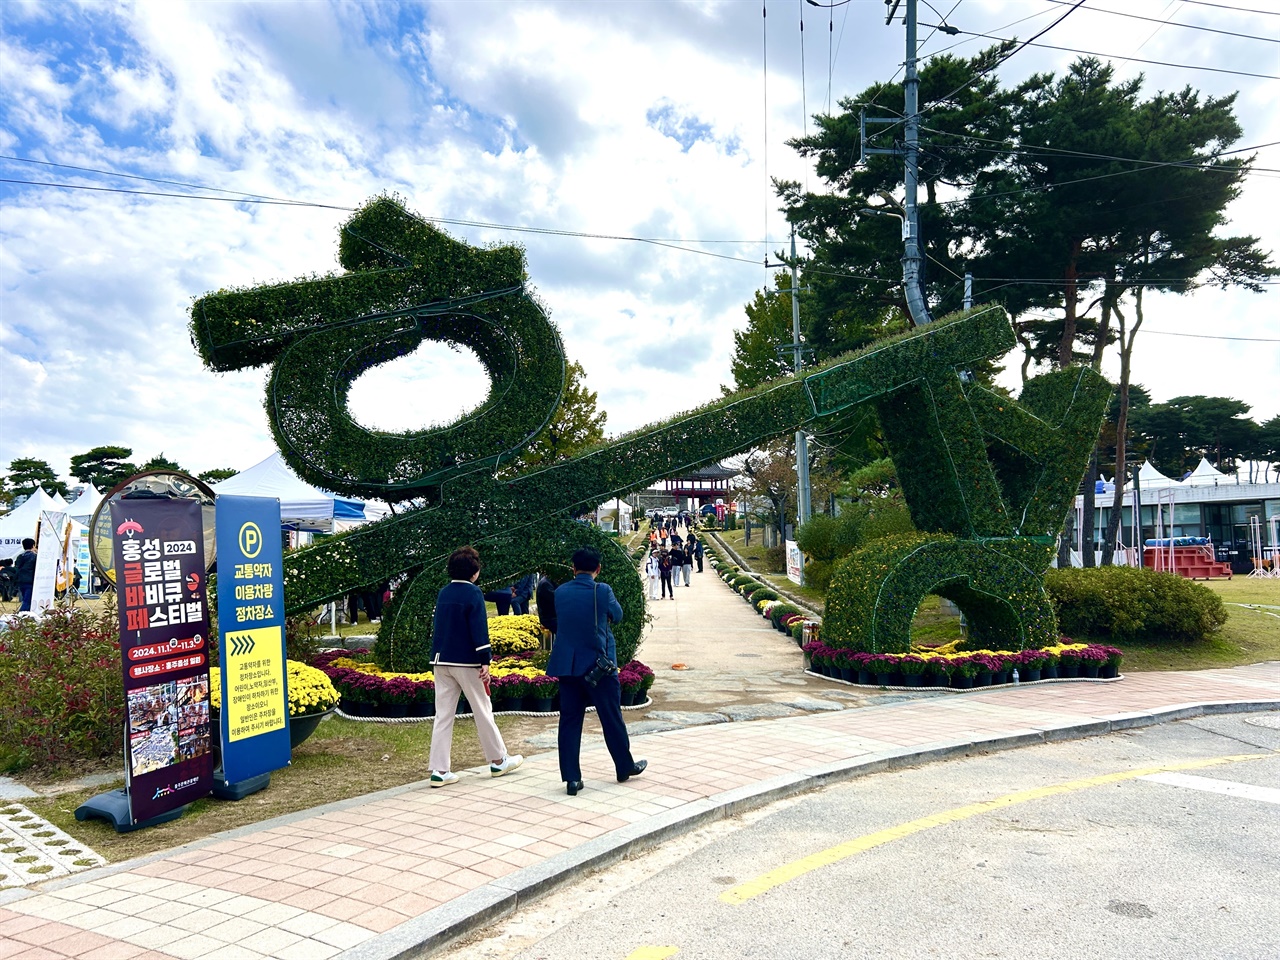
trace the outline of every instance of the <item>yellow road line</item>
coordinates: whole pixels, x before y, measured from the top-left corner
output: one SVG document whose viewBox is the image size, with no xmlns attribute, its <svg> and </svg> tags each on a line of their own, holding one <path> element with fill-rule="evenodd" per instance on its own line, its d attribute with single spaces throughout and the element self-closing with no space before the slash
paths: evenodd
<svg viewBox="0 0 1280 960">
<path fill-rule="evenodd" d="M 1269 757 L 1275 754 L 1251 754 L 1226 756 L 1162 766 L 1125 771 L 1015 792 L 992 800 L 979 802 L 934 814 L 853 839 L 789 863 L 729 889 L 720 894 L 719 900 L 731 905 L 739 905 L 791 880 L 876 847 L 927 829 L 945 825 L 1005 807 L 1062 794 L 1127 781 L 1154 774 L 1202 768 Z"/>
<path fill-rule="evenodd" d="M 626 960 L 665 960 L 679 952 L 678 947 L 664 946 L 643 946 L 633 951 Z"/>
</svg>

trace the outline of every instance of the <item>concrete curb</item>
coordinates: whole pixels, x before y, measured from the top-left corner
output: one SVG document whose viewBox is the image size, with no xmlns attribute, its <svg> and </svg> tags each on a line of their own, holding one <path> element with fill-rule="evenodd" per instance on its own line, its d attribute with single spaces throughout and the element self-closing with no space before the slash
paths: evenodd
<svg viewBox="0 0 1280 960">
<path fill-rule="evenodd" d="M 1033 727 L 1002 734 L 950 740 L 919 747 L 898 748 L 822 765 L 730 790 L 626 826 L 495 881 L 385 933 L 344 954 L 351 960 L 410 960 L 429 956 L 460 938 L 478 930 L 590 872 L 712 823 L 803 793 L 864 776 L 923 765 L 964 755 L 984 754 L 1053 742 L 1080 739 L 1203 716 L 1274 711 L 1280 710 L 1280 700 L 1183 704 L 1146 713 L 1119 714 L 1081 723 Z"/>
</svg>

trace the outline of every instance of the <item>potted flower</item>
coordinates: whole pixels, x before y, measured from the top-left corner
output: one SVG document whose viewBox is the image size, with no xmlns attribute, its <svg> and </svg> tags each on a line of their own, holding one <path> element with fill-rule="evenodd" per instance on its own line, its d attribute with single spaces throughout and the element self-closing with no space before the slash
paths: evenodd
<svg viewBox="0 0 1280 960">
<path fill-rule="evenodd" d="M 1083 677 L 1098 678 L 1101 670 L 1108 660 L 1109 656 L 1105 648 L 1099 645 L 1091 645 L 1077 652 L 1080 672 Z"/>
<path fill-rule="evenodd" d="M 1059 654 L 1059 676 L 1068 679 L 1080 677 L 1080 650 L 1062 650 Z"/>
<path fill-rule="evenodd" d="M 490 695 L 492 711 L 496 713 L 510 711 L 512 707 L 510 676 L 502 677 L 491 676 L 490 683 Z"/>
<path fill-rule="evenodd" d="M 638 672 L 630 668 L 630 663 L 621 669 L 618 676 L 621 692 L 621 706 L 633 706 L 637 701 L 641 688 L 642 678 Z"/>
<path fill-rule="evenodd" d="M 343 694 L 343 703 L 349 699 L 354 711 L 353 716 L 371 716 L 375 714 L 379 703 L 382 684 L 381 678 L 365 672 L 348 669 L 346 687 Z"/>
<path fill-rule="evenodd" d="M 1102 668 L 1099 674 L 1100 677 L 1108 679 L 1116 678 L 1119 674 L 1119 670 L 1123 655 L 1122 650 L 1110 646 L 1101 648 L 1107 652 L 1107 659 Z"/>
<path fill-rule="evenodd" d="M 973 657 L 967 656 L 953 659 L 952 685 L 957 688 L 964 689 L 972 688 L 981 666 Z"/>
<path fill-rule="evenodd" d="M 1018 668 L 1021 682 L 1032 682 L 1039 681 L 1042 676 L 1042 670 L 1048 658 L 1041 650 L 1030 649 L 1022 651 L 1020 655 L 1020 661 Z"/>
<path fill-rule="evenodd" d="M 546 713 L 552 712 L 554 708 L 554 701 L 559 692 L 559 679 L 545 675 L 540 675 L 529 680 L 527 684 L 527 698 L 531 703 L 534 711 Z"/>
<path fill-rule="evenodd" d="M 393 718 L 405 717 L 408 713 L 409 704 L 416 699 L 416 686 L 414 682 L 403 676 L 394 676 L 383 680 L 380 693 L 382 715 Z"/>
<path fill-rule="evenodd" d="M 924 680 L 923 676 L 927 666 L 927 661 L 918 655 L 907 654 L 897 658 L 897 665 L 902 674 L 904 685 L 911 687 L 923 686 Z"/>
<path fill-rule="evenodd" d="M 935 656 L 928 659 L 928 670 L 932 679 L 932 685 L 938 687 L 947 687 L 951 684 L 952 662 L 947 656 Z"/>
<path fill-rule="evenodd" d="M 872 655 L 865 652 L 857 652 L 852 655 L 851 660 L 853 666 L 857 672 L 857 683 L 864 685 L 871 685 L 874 681 L 874 677 L 870 669 L 869 665 Z"/>
<path fill-rule="evenodd" d="M 531 678 L 516 672 L 502 677 L 502 687 L 505 697 L 513 707 L 518 709 L 517 704 L 527 708 L 526 699 L 531 696 Z"/>
<path fill-rule="evenodd" d="M 1057 651 L 1045 650 L 1040 651 L 1044 657 L 1044 662 L 1041 669 L 1041 673 L 1042 679 L 1049 680 L 1054 680 L 1059 678 L 1059 671 L 1060 659 Z"/>
<path fill-rule="evenodd" d="M 899 677 L 894 656 L 883 654 L 878 654 L 872 656 L 868 662 L 868 668 L 875 676 L 875 682 L 880 686 L 895 686 Z"/>
<path fill-rule="evenodd" d="M 415 697 L 410 709 L 410 714 L 414 716 L 425 717 L 435 716 L 435 691 L 434 680 L 424 680 L 415 681 Z"/>
</svg>

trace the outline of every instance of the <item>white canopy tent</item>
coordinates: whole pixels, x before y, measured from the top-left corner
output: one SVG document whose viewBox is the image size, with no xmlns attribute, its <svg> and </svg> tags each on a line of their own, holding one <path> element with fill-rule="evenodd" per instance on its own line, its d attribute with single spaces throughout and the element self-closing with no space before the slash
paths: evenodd
<svg viewBox="0 0 1280 960">
<path fill-rule="evenodd" d="M 263 461 L 228 479 L 211 486 L 215 494 L 272 497 L 280 499 L 282 524 L 304 530 L 327 532 L 338 532 L 384 515 L 386 510 L 371 509 L 362 501 L 343 498 L 313 486 L 296 475 L 284 461 L 280 453 L 276 452 Z"/>
<path fill-rule="evenodd" d="M 1138 477 L 1139 484 L 1142 489 L 1151 489 L 1175 486 L 1177 482 L 1171 478 L 1164 475 L 1158 470 L 1154 466 L 1150 461 L 1146 461 L 1139 470 Z"/>
<path fill-rule="evenodd" d="M 1219 471 L 1203 457 L 1193 472 L 1181 482 L 1187 486 L 1213 486 L 1228 479 L 1227 475 Z"/>
<path fill-rule="evenodd" d="M 42 488 L 38 489 L 20 505 L 6 515 L 0 518 L 0 559 L 16 557 L 22 550 L 21 542 L 25 538 L 35 538 L 42 511 L 64 511 L 67 503 L 63 498 L 49 495 Z"/>
<path fill-rule="evenodd" d="M 67 515 L 73 519 L 87 526 L 99 504 L 104 499 L 104 495 L 91 484 L 88 484 L 78 497 L 64 509 Z"/>
</svg>

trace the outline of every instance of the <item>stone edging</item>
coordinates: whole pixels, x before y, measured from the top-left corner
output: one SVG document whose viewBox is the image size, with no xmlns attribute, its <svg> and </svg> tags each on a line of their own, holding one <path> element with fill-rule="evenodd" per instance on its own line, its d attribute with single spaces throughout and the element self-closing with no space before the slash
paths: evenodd
<svg viewBox="0 0 1280 960">
<path fill-rule="evenodd" d="M 1280 701 L 1192 703 L 1144 713 L 1118 714 L 1108 718 L 982 738 L 945 741 L 930 746 L 897 748 L 867 757 L 833 762 L 724 792 L 616 830 L 474 890 L 345 952 L 346 960 L 410 960 L 431 955 L 464 936 L 512 914 L 525 905 L 584 875 L 698 828 L 807 791 L 859 777 L 974 753 L 986 753 L 1049 742 L 1083 738 L 1206 715 L 1260 712 L 1280 709 Z"/>
<path fill-rule="evenodd" d="M 803 673 L 814 678 L 849 686 L 877 690 L 902 691 L 916 693 L 930 692 L 952 694 L 965 694 L 990 690 L 1014 689 L 1026 686 L 1035 686 L 1049 684 L 1086 682 L 1091 683 L 1116 683 L 1126 678 L 1121 673 L 1113 678 L 1104 678 L 1084 677 L 1043 679 L 1038 681 L 1020 681 L 1019 683 L 989 684 L 967 688 L 938 687 L 929 685 L 913 686 L 884 686 L 873 684 L 863 684 L 832 677 L 807 669 Z"/>
<path fill-rule="evenodd" d="M 823 614 L 815 608 L 810 600 L 803 598 L 777 583 L 761 581 L 768 588 L 786 597 L 788 601 L 806 611 L 811 615 L 811 619 L 821 620 Z M 761 578 L 765 575 L 753 570 L 738 553 L 723 540 L 716 531 L 706 531 L 706 534 L 714 538 L 719 545 L 733 560 L 736 564 L 753 577 Z"/>
<path fill-rule="evenodd" d="M 356 722 L 395 723 L 414 723 L 434 720 L 434 716 L 410 717 L 376 717 L 348 715 L 339 708 L 335 708 L 335 713 L 345 719 Z M 493 714 L 495 718 L 509 716 L 542 717 L 559 717 L 559 711 L 546 711 L 542 712 L 505 710 Z M 654 704 L 651 698 L 647 698 L 644 702 L 631 705 L 621 705 L 622 710 L 635 710 L 648 708 Z M 474 713 L 455 713 L 455 719 L 474 719 Z M 595 706 L 586 706 L 586 712 L 591 713 L 596 711 Z"/>
</svg>

